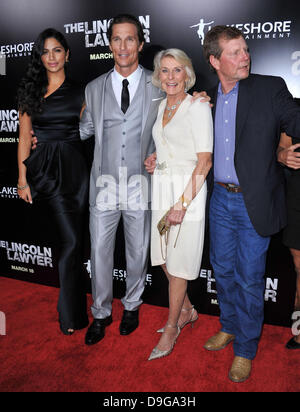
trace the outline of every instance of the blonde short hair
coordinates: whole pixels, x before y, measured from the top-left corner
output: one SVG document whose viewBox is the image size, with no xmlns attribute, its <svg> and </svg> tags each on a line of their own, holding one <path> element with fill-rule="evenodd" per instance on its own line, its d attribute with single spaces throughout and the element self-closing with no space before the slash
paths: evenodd
<svg viewBox="0 0 300 412">
<path fill-rule="evenodd" d="M 155 87 L 161 88 L 161 83 L 159 79 L 159 74 L 161 66 L 161 60 L 165 57 L 171 57 L 175 59 L 179 63 L 184 66 L 187 74 L 187 78 L 185 86 L 186 90 L 191 89 L 194 85 L 196 80 L 196 76 L 193 68 L 191 60 L 184 51 L 176 48 L 171 48 L 169 49 L 163 50 L 157 53 L 154 59 L 154 72 L 152 76 L 152 82 Z"/>
</svg>

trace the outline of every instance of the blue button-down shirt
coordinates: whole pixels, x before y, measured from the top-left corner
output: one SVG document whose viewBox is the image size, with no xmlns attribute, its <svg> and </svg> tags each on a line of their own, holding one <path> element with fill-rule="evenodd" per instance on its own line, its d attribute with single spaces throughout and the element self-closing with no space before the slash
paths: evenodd
<svg viewBox="0 0 300 412">
<path fill-rule="evenodd" d="M 231 183 L 239 185 L 239 182 L 236 173 L 234 164 L 235 144 L 236 114 L 238 91 L 238 82 L 235 86 L 228 94 L 223 94 L 220 82 L 219 83 L 215 117 L 215 131 L 214 154 L 214 179 L 216 182 Z"/>
</svg>

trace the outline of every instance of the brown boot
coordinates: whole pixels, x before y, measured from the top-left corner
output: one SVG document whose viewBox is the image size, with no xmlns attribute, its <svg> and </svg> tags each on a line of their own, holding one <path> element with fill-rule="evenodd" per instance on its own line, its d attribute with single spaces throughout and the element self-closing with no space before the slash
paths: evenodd
<svg viewBox="0 0 300 412">
<path fill-rule="evenodd" d="M 235 356 L 232 366 L 229 372 L 229 379 L 234 382 L 238 383 L 243 382 L 249 378 L 251 371 L 252 361 L 246 358 Z"/>
<path fill-rule="evenodd" d="M 204 346 L 204 348 L 210 351 L 218 351 L 225 348 L 230 342 L 234 340 L 235 336 L 231 334 L 230 334 L 220 331 L 209 339 Z"/>
</svg>

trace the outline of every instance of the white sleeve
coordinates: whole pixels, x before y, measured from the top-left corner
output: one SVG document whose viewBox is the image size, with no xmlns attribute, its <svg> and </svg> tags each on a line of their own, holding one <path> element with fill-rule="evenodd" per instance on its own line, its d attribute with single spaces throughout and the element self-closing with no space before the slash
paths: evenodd
<svg viewBox="0 0 300 412">
<path fill-rule="evenodd" d="M 202 102 L 198 99 L 192 103 L 189 109 L 189 121 L 194 142 L 194 145 L 196 153 L 205 152 L 213 152 L 213 122 L 211 110 L 210 106 L 208 102 Z"/>
</svg>

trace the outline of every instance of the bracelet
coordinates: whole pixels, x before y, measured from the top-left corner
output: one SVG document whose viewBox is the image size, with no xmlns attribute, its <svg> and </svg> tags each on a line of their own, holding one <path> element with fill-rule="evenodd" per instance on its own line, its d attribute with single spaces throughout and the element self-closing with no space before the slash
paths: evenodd
<svg viewBox="0 0 300 412">
<path fill-rule="evenodd" d="M 19 190 L 23 190 L 27 188 L 28 186 L 29 188 L 28 182 L 27 184 L 23 186 L 19 186 L 17 183 L 17 189 Z"/>
</svg>

